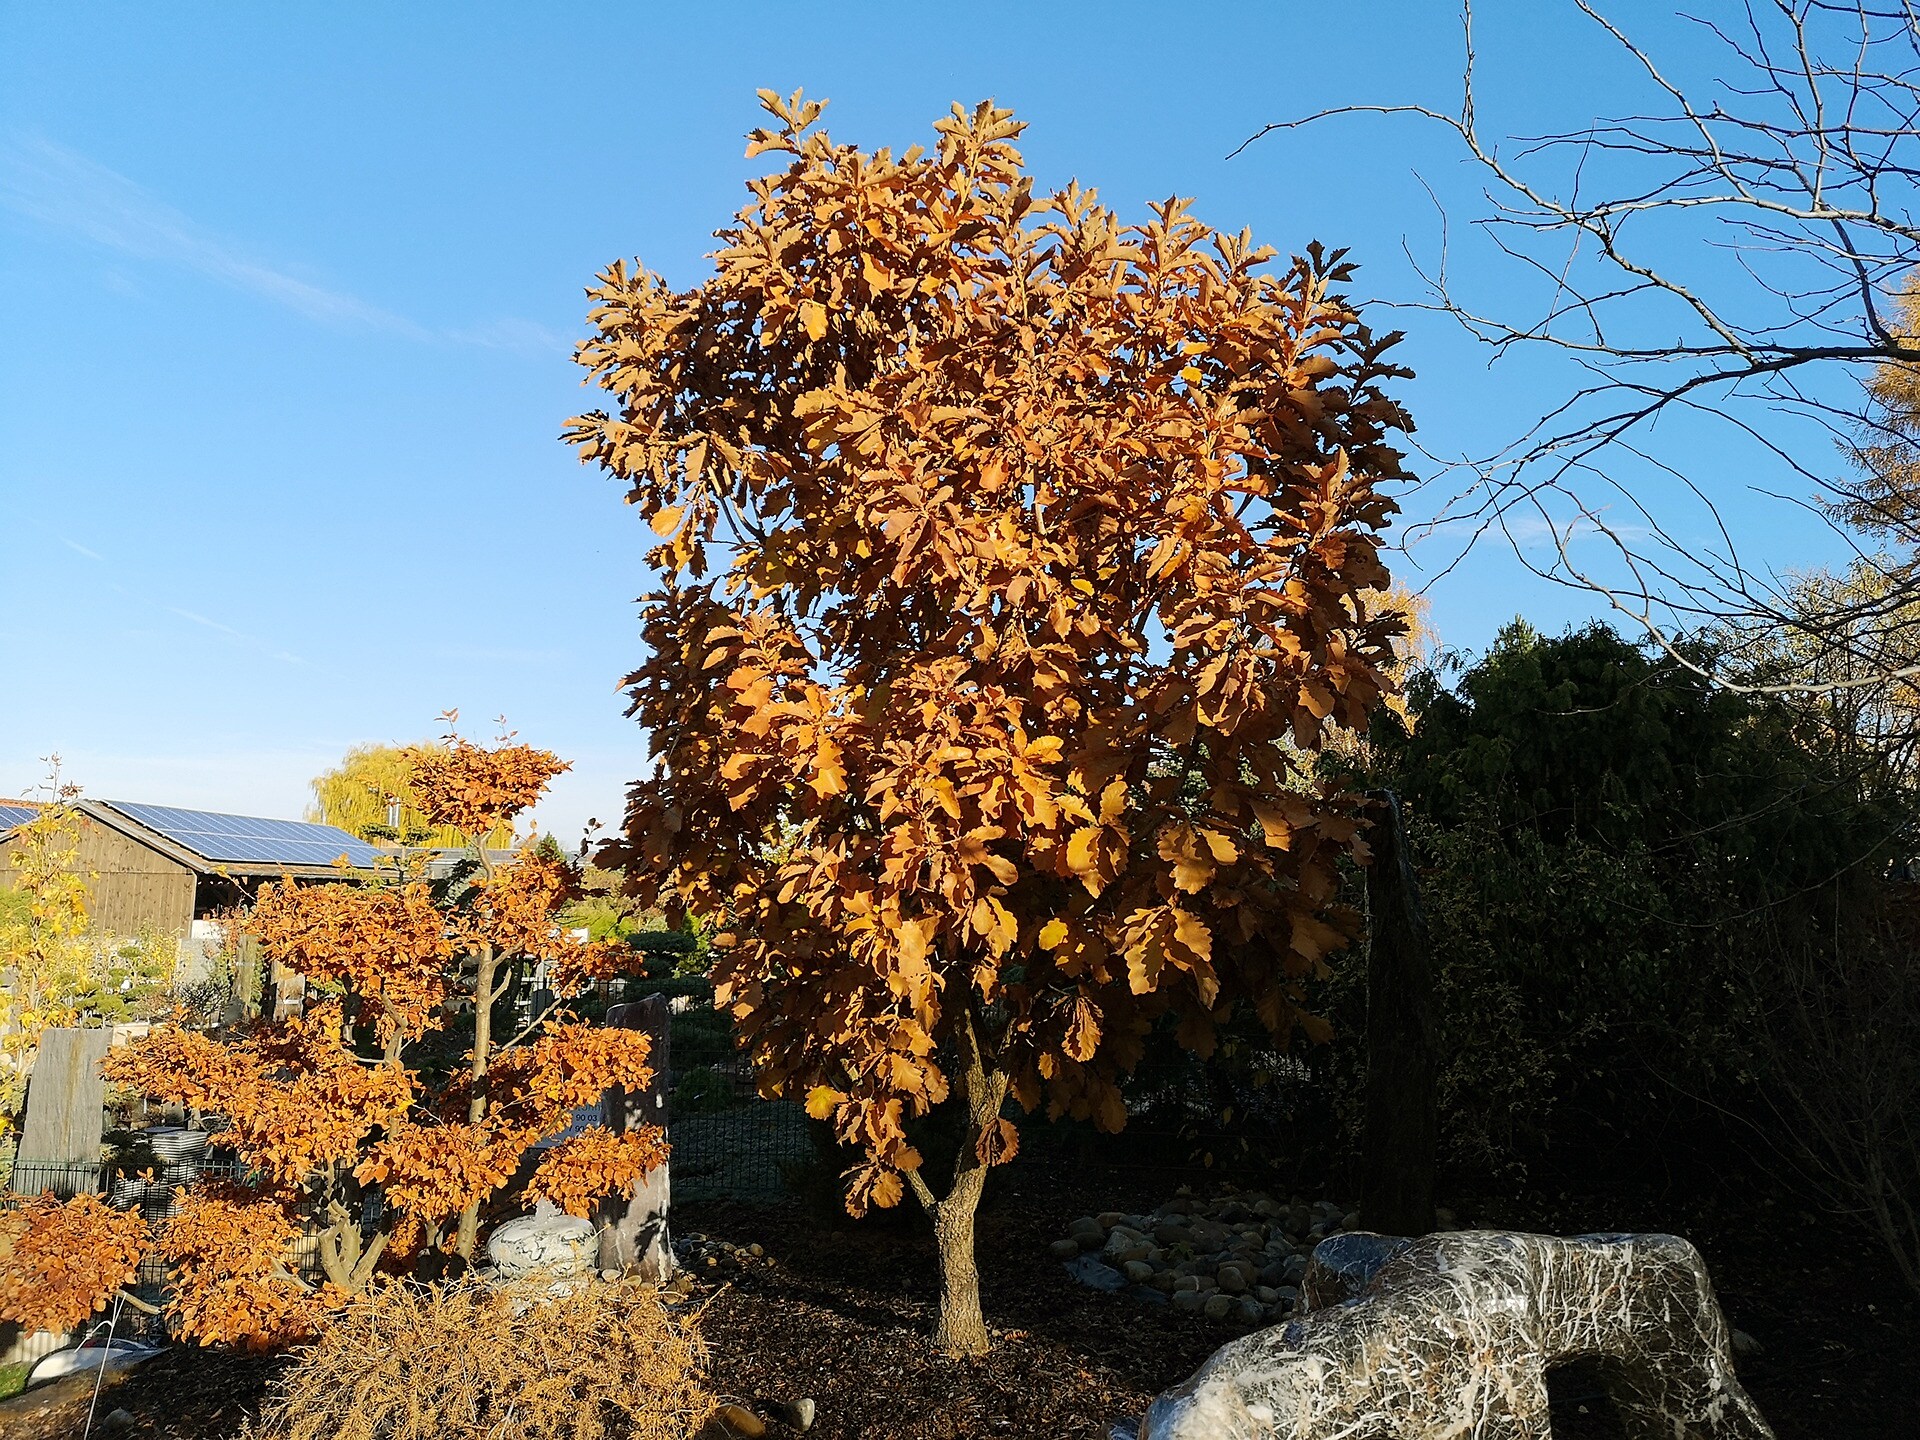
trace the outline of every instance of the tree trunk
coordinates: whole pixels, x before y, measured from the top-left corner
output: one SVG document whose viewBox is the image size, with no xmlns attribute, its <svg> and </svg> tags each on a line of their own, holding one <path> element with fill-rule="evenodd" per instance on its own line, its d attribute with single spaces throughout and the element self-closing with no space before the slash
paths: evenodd
<svg viewBox="0 0 1920 1440">
<path fill-rule="evenodd" d="M 908 1172 L 909 1183 L 932 1219 L 941 1278 L 941 1301 L 934 1341 L 951 1357 L 986 1354 L 991 1344 L 980 1303 L 979 1278 L 975 1255 L 975 1217 L 988 1166 L 979 1157 L 978 1138 L 998 1121 L 1009 1085 L 1006 1073 L 989 1069 L 981 1049 L 974 1017 L 969 1011 L 959 1032 L 960 1062 L 952 1087 L 954 1100 L 964 1108 L 967 1118 L 950 1190 L 944 1198 L 937 1198 L 917 1171 Z"/>
<path fill-rule="evenodd" d="M 469 1123 L 477 1126 L 485 1116 L 487 1107 L 481 1084 L 488 1072 L 491 1047 L 491 1015 L 497 959 L 492 944 L 483 945 L 477 963 L 475 994 L 475 1031 L 470 1067 L 475 1092 L 469 1104 Z M 471 1262 L 476 1241 L 480 1202 L 476 1199 L 463 1209 L 459 1218 L 455 1251 L 464 1260 Z"/>
<path fill-rule="evenodd" d="M 1393 1235 L 1421 1235 L 1433 1230 L 1438 1121 L 1437 1104 L 1438 1051 L 1434 1015 L 1434 981 L 1426 931 L 1397 798 L 1391 791 L 1374 792 L 1377 819 L 1368 838 L 1374 855 L 1366 878 L 1370 926 L 1367 979 L 1367 1069 L 1364 1090 L 1361 1215 L 1366 1228 Z"/>
<path fill-rule="evenodd" d="M 943 1352 L 952 1356 L 985 1354 L 991 1345 L 981 1306 L 975 1250 L 975 1215 L 979 1186 L 966 1196 L 956 1192 L 934 1207 L 932 1215 L 940 1272 L 940 1308 L 934 1339 Z"/>
</svg>

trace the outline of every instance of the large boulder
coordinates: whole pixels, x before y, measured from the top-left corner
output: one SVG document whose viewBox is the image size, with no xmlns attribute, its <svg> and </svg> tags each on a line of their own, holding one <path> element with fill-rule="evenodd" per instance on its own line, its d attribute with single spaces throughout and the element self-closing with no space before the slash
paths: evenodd
<svg viewBox="0 0 1920 1440">
<path fill-rule="evenodd" d="M 1498 1231 L 1462 1231 L 1408 1241 L 1347 1235 L 1317 1247 L 1307 1282 L 1309 1308 L 1285 1324 L 1253 1333 L 1218 1350 L 1189 1380 L 1157 1397 L 1139 1429 L 1139 1440 L 1310 1440 L 1355 1434 L 1387 1440 L 1549 1440 L 1546 1372 L 1564 1362 L 1585 1361 L 1603 1377 L 1630 1440 L 1771 1440 L 1772 1433 L 1734 1376 L 1729 1331 L 1698 1253 L 1687 1241 L 1664 1235 L 1589 1235 L 1566 1239 Z"/>
<path fill-rule="evenodd" d="M 594 1269 L 599 1242 L 595 1227 L 586 1219 L 555 1213 L 524 1216 L 504 1223 L 494 1231 L 487 1244 L 488 1257 L 500 1275 L 512 1280 L 538 1271 L 559 1280 L 587 1275 Z"/>
</svg>

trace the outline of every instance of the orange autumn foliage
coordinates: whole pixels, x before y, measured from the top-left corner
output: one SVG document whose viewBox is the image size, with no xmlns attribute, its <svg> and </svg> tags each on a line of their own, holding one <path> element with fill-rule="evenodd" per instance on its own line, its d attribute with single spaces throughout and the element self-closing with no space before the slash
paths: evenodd
<svg viewBox="0 0 1920 1440">
<path fill-rule="evenodd" d="M 265 1348 L 311 1338 L 325 1308 L 340 1299 L 299 1280 L 292 1252 L 300 1227 L 279 1200 L 257 1196 L 237 1186 L 211 1186 L 184 1192 L 178 1212 L 160 1227 L 155 1251 L 170 1267 L 168 1294 L 171 1322 L 180 1334 L 207 1343 L 237 1343 L 249 1348 Z"/>
<path fill-rule="evenodd" d="M 450 826 L 471 836 L 482 837 L 503 829 L 510 831 L 515 819 L 538 800 L 552 779 L 571 767 L 552 753 L 524 744 L 501 743 L 491 749 L 451 734 L 441 746 L 411 747 L 404 752 L 411 768 L 410 784 L 419 807 L 432 824 Z"/>
<path fill-rule="evenodd" d="M 418 1219 L 432 1221 L 459 1210 L 506 1183 L 531 1145 L 564 1129 L 578 1108 L 595 1102 L 613 1085 L 628 1085 L 649 1074 L 646 1063 L 651 1042 L 643 1032 L 550 1021 L 535 1040 L 504 1052 L 491 1066 L 484 1085 L 489 1104 L 485 1123 L 464 1122 L 473 1087 L 462 1083 L 448 1084 L 435 1098 L 441 1118 L 429 1123 L 402 1122 L 369 1149 L 355 1174 L 361 1181 L 379 1184 L 388 1203 Z M 630 1193 L 641 1177 L 665 1158 L 664 1137 L 652 1127 L 632 1135 L 646 1145 L 626 1152 L 635 1163 L 594 1194 Z"/>
<path fill-rule="evenodd" d="M 455 940 L 424 882 L 380 889 L 332 885 L 298 885 L 290 881 L 264 885 L 246 927 L 274 957 L 312 982 L 345 988 L 359 1004 L 359 1023 L 373 1022 L 383 1042 L 399 1032 L 417 1033 L 437 1026 L 437 1010 L 446 996 L 448 967 Z"/>
<path fill-rule="evenodd" d="M 621 263 L 599 277 L 578 359 L 613 403 L 567 426 L 580 457 L 611 470 L 658 540 L 646 558 L 665 578 L 642 608 L 647 657 L 625 683 L 656 764 L 634 789 L 615 853 L 648 902 L 718 918 L 716 993 L 752 1047 L 768 1092 L 799 1095 L 867 1158 L 850 1177 L 851 1208 L 895 1203 L 909 1186 L 953 1235 L 985 1165 L 1011 1156 L 1018 1141 L 1000 1100 L 1122 1126 L 1120 1080 L 1163 1015 L 1200 1051 L 1234 1005 L 1249 1005 L 1278 1039 L 1323 1028 L 1304 1009 L 1304 984 L 1357 929 L 1336 900 L 1338 863 L 1361 846 L 1354 806 L 1312 780 L 1303 758 L 1336 732 L 1360 730 L 1385 694 L 1402 618 L 1379 604 L 1391 581 L 1378 553 L 1409 420 L 1382 385 L 1403 374 L 1342 292 L 1351 267 L 1315 245 L 1287 264 L 1245 235 L 1212 231 L 1173 199 L 1127 226 L 1079 185 L 1037 195 L 1014 143 L 1023 126 L 988 103 L 941 119 L 929 149 L 859 151 L 814 128 L 821 105 L 762 92 L 771 119 L 747 151 L 777 160 L 718 243 L 712 276 L 689 291 Z M 960 1176 L 945 1199 L 926 1188 L 907 1122 L 952 1098 L 970 1117 Z"/>
<path fill-rule="evenodd" d="M 617 1134 L 601 1126 L 592 1126 L 564 1139 L 550 1149 L 529 1180 L 528 1196 L 548 1201 L 567 1214 L 586 1217 L 599 1197 L 617 1194 L 632 1197 L 642 1177 L 665 1160 L 664 1138 L 659 1131 L 639 1131 Z"/>
<path fill-rule="evenodd" d="M 292 1190 L 314 1173 L 355 1158 L 378 1130 L 399 1120 L 416 1101 L 409 1073 L 392 1065 L 366 1065 L 340 1041 L 340 1006 L 328 1003 L 311 1012 L 231 1041 L 220 1041 L 175 1027 L 157 1027 L 144 1042 L 110 1051 L 102 1068 L 109 1081 L 164 1101 L 220 1115 L 228 1124 L 214 1139 L 277 1186 Z"/>
<path fill-rule="evenodd" d="M 114 1210 L 94 1195 L 83 1194 L 65 1202 L 45 1193 L 0 1213 L 0 1319 L 31 1329 L 69 1330 L 103 1307 L 114 1292 L 134 1279 L 149 1238 L 140 1213 Z"/>
<path fill-rule="evenodd" d="M 195 1188 L 159 1230 L 154 1249 L 171 1266 L 170 1314 L 179 1333 L 206 1342 L 276 1345 L 310 1334 L 322 1311 L 364 1291 L 381 1270 L 444 1251 L 473 1256 L 483 1209 L 517 1173 L 530 1149 L 568 1129 L 576 1111 L 616 1085 L 643 1090 L 650 1081 L 646 1035 L 573 1022 L 564 1011 L 518 1033 L 494 1035 L 490 1016 L 521 967 L 545 962 L 551 989 L 571 995 L 625 957 L 620 946 L 579 944 L 561 929 L 554 912 L 573 892 L 570 870 L 527 849 L 504 860 L 476 849 L 477 876 L 443 901 L 426 885 L 267 884 L 246 923 L 265 959 L 287 965 L 309 981 L 310 1009 L 278 1023 L 257 1023 L 219 1039 L 169 1024 L 108 1055 L 106 1078 L 146 1095 L 221 1118 L 211 1142 L 239 1159 L 249 1183 Z M 417 774 L 415 792 L 431 820 L 483 836 L 511 823 L 563 766 L 551 754 L 512 744 L 489 749 L 456 738 Z M 601 1196 L 631 1192 L 667 1155 L 662 1132 L 651 1126 L 620 1135 L 594 1130 L 551 1146 L 525 1203 L 549 1197 L 582 1214 Z M 97 1270 L 56 1277 L 28 1267 L 6 1292 L 22 1317 L 53 1318 L 98 1301 L 121 1282 L 110 1245 Z M 16 1255 L 56 1254 L 87 1226 L 105 1224 L 84 1207 L 70 1212 L 27 1206 L 6 1219 Z M 474 1039 L 449 1071 L 445 1043 L 427 1045 L 455 1007 L 469 1012 Z M 304 1227 L 317 1251 L 324 1281 L 303 1280 L 293 1254 Z M 116 1237 L 141 1231 L 138 1214 L 114 1217 Z"/>
<path fill-rule="evenodd" d="M 498 1124 L 471 1124 L 455 1119 L 421 1123 L 405 1122 L 391 1127 L 354 1170 L 356 1180 L 379 1186 L 384 1197 L 399 1211 L 416 1220 L 438 1220 L 482 1199 L 509 1181 L 531 1139 L 518 1127 L 504 1132 Z"/>
<path fill-rule="evenodd" d="M 581 942 L 555 924 L 555 909 L 573 897 L 574 876 L 562 863 L 526 849 L 482 879 L 460 915 L 454 935 L 468 953 L 489 944 L 501 953 L 549 963 L 552 986 L 559 993 L 574 994 L 593 978 L 613 972 L 631 953 L 624 945 L 612 940 Z"/>
</svg>

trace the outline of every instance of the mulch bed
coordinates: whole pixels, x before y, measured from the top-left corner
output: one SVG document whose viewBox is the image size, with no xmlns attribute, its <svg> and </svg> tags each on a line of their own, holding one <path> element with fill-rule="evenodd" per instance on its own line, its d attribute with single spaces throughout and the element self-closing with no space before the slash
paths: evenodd
<svg viewBox="0 0 1920 1440">
<path fill-rule="evenodd" d="M 819 1406 L 818 1436 L 945 1440 L 965 1436 L 1104 1436 L 1110 1420 L 1140 1415 L 1155 1393 L 1185 1377 L 1235 1329 L 1075 1285 L 1045 1249 L 1079 1213 L 1154 1204 L 1166 1195 L 1028 1183 L 982 1213 L 979 1234 L 984 1310 L 1003 1333 L 993 1353 L 978 1361 L 948 1361 L 927 1346 L 936 1276 L 929 1235 L 909 1226 L 846 1225 L 793 1210 L 705 1209 L 682 1216 L 682 1224 L 742 1244 L 759 1242 L 776 1264 L 734 1264 L 728 1288 L 708 1305 L 705 1321 L 717 1387 L 757 1403 L 811 1396 Z M 1783 1440 L 1883 1440 L 1920 1434 L 1920 1309 L 1869 1239 L 1766 1204 L 1742 1211 L 1708 1207 L 1683 1222 L 1668 1202 L 1535 1196 L 1461 1206 L 1473 1223 L 1564 1234 L 1631 1229 L 1675 1231 L 1700 1245 L 1732 1323 L 1760 1340 L 1762 1352 L 1742 1363 L 1742 1379 Z M 1574 1392 L 1555 1408 L 1555 1440 L 1599 1440 L 1618 1433 L 1603 1400 Z"/>
<path fill-rule="evenodd" d="M 994 1352 L 978 1360 L 947 1360 L 928 1345 L 936 1280 L 930 1238 L 912 1216 L 856 1223 L 799 1207 L 683 1206 L 675 1212 L 679 1230 L 764 1248 L 765 1258 L 718 1253 L 694 1266 L 716 1390 L 766 1414 L 778 1403 L 811 1397 L 819 1411 L 812 1437 L 958 1440 L 962 1437 L 1102 1437 L 1113 1419 L 1138 1415 L 1156 1391 L 1186 1376 L 1233 1329 L 1074 1284 L 1045 1250 L 1070 1219 L 1089 1210 L 1149 1206 L 1166 1196 L 1151 1184 L 1068 1185 L 1028 1172 L 1013 1178 L 981 1214 L 979 1234 L 984 1308 L 997 1333 Z M 1845 1440 L 1920 1435 L 1920 1308 L 1867 1241 L 1784 1207 L 1712 1208 L 1679 1218 L 1672 1203 L 1534 1196 L 1460 1206 L 1473 1223 L 1552 1231 L 1665 1229 L 1688 1235 L 1704 1251 L 1730 1319 L 1765 1347 L 1742 1367 L 1743 1378 L 1783 1440 Z M 125 1409 L 135 1422 L 121 1434 L 199 1440 L 231 1435 L 256 1406 L 278 1360 L 179 1349 L 108 1389 L 99 1410 Z M 34 1440 L 77 1435 L 85 1402 L 33 1406 L 32 1393 L 0 1407 L 0 1438 Z M 1555 1440 L 1597 1440 L 1615 1433 L 1600 1402 L 1579 1413 L 1576 1394 L 1555 1414 Z"/>
</svg>

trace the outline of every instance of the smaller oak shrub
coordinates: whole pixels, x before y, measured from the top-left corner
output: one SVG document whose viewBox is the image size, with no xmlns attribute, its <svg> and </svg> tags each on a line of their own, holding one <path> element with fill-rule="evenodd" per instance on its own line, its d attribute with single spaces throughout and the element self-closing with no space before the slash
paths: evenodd
<svg viewBox="0 0 1920 1440">
<path fill-rule="evenodd" d="M 430 1286 L 404 1280 L 383 1283 L 327 1318 L 318 1338 L 276 1382 L 254 1440 L 685 1440 L 703 1428 L 716 1407 L 703 1382 L 705 1350 L 692 1319 L 674 1314 L 655 1287 L 636 1281 L 593 1283 L 575 1291 L 552 1293 L 545 1279 L 495 1285 L 469 1278 Z"/>
</svg>

